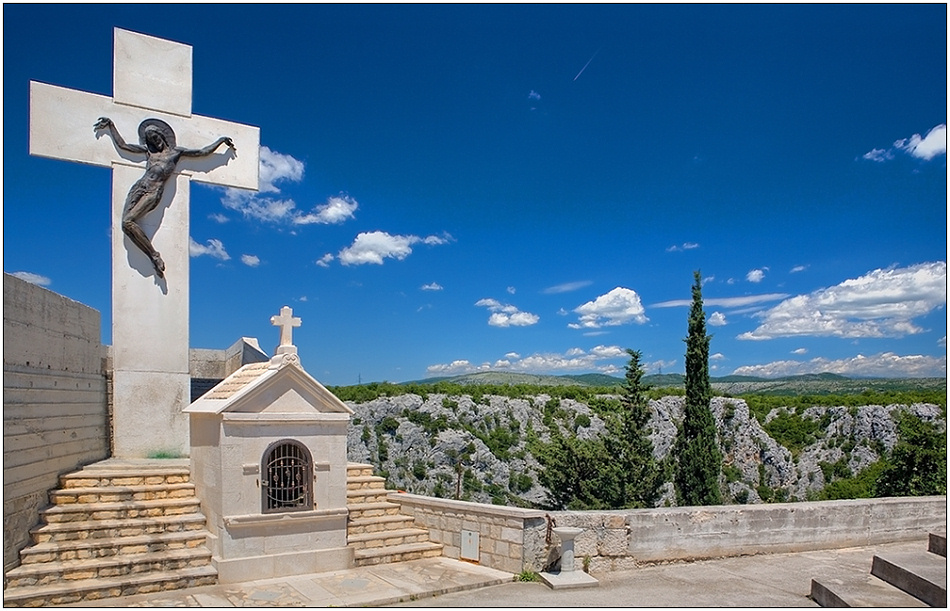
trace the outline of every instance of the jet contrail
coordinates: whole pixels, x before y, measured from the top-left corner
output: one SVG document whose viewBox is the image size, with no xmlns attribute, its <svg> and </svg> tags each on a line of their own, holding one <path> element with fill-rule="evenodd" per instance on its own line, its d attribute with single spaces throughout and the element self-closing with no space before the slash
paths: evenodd
<svg viewBox="0 0 950 611">
<path fill-rule="evenodd" d="M 572 82 L 577 80 L 595 57 L 603 47 L 602 45 L 592 56 L 574 78 Z"/>
</svg>

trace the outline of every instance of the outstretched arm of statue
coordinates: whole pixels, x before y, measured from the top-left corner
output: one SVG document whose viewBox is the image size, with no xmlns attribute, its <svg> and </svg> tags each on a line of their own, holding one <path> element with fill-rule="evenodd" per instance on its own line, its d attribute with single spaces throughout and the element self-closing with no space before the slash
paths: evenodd
<svg viewBox="0 0 950 611">
<path fill-rule="evenodd" d="M 94 131 L 98 132 L 99 130 L 108 129 L 117 147 L 122 150 L 133 153 L 141 154 L 147 152 L 146 147 L 138 144 L 128 144 L 122 137 L 117 130 L 112 120 L 106 117 L 100 117 L 94 126 Z"/>
<path fill-rule="evenodd" d="M 231 138 L 229 137 L 221 137 L 213 143 L 200 149 L 180 149 L 181 155 L 191 157 L 203 157 L 211 154 L 222 144 L 226 144 L 230 149 L 236 153 L 236 148 Z"/>
</svg>

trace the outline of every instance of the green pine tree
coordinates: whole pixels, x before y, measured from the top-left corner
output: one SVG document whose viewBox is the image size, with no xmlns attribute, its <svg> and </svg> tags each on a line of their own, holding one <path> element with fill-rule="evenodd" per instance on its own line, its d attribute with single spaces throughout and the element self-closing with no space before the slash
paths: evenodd
<svg viewBox="0 0 950 611">
<path fill-rule="evenodd" d="M 710 409 L 711 391 L 708 366 L 710 338 L 706 333 L 706 319 L 703 307 L 701 274 L 696 270 L 692 290 L 692 304 L 689 316 L 687 346 L 685 357 L 686 378 L 685 382 L 686 396 L 684 418 L 674 446 L 676 461 L 674 480 L 678 503 L 685 506 L 722 504 L 719 482 L 722 458 L 718 444 L 715 423 Z"/>
<path fill-rule="evenodd" d="M 898 419 L 898 440 L 891 454 L 889 463 L 880 475 L 876 483 L 876 496 L 906 496 L 947 495 L 947 439 L 945 430 L 941 431 L 937 425 L 927 422 L 908 412 L 903 412 Z"/>
<path fill-rule="evenodd" d="M 654 506 L 658 498 L 661 472 L 653 456 L 653 444 L 649 437 L 649 422 L 650 414 L 646 392 L 648 388 L 642 381 L 644 373 L 641 363 L 642 352 L 626 349 L 630 359 L 626 367 L 625 380 L 621 390 L 619 418 L 612 420 L 609 432 L 609 448 L 619 467 L 621 482 L 619 486 L 620 497 L 616 501 L 615 508 L 646 508 Z"/>
</svg>

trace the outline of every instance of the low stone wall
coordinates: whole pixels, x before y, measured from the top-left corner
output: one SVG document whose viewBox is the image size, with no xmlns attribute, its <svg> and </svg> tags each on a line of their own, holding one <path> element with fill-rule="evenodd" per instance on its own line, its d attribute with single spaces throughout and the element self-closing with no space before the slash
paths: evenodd
<svg viewBox="0 0 950 611">
<path fill-rule="evenodd" d="M 513 573 L 520 573 L 525 565 L 524 559 L 538 556 L 545 553 L 543 537 L 540 544 L 532 537 L 526 542 L 525 533 L 544 528 L 546 514 L 541 511 L 435 498 L 404 493 L 391 493 L 387 500 L 402 505 L 402 513 L 413 516 L 416 524 L 429 529 L 430 540 L 444 545 L 443 555 L 450 558 L 476 561 L 482 565 Z M 463 551 L 463 531 L 477 551 L 477 558 L 466 557 L 467 548 Z"/>
<path fill-rule="evenodd" d="M 39 509 L 48 504 L 48 491 L 58 485 L 58 476 L 109 456 L 109 422 L 106 379 L 102 372 L 102 348 L 100 342 L 100 314 L 93 309 L 4 273 L 3 338 L 3 491 L 3 530 L 4 572 L 19 564 L 18 552 L 30 542 L 29 530 L 37 524 Z"/>
<path fill-rule="evenodd" d="M 547 512 L 432 498 L 404 493 L 392 493 L 388 499 L 401 504 L 404 513 L 414 516 L 416 523 L 429 529 L 431 539 L 445 545 L 444 556 L 460 559 L 463 531 L 478 532 L 478 563 L 517 574 L 523 570 L 543 571 L 559 557 L 559 542 L 548 526 L 575 526 L 586 530 L 574 540 L 578 570 L 586 560 L 592 573 L 631 569 L 644 564 L 721 557 L 852 547 L 926 538 L 928 532 L 947 532 L 947 496 L 892 498 L 754 505 L 734 505 L 607 511 L 569 511 Z"/>
<path fill-rule="evenodd" d="M 550 512 L 558 526 L 574 526 L 586 529 L 575 541 L 575 553 L 578 560 L 588 556 L 592 572 L 628 569 L 646 563 L 850 547 L 926 538 L 928 532 L 946 532 L 947 516 L 947 496 L 932 496 L 770 504 L 645 509 L 614 512 Z M 541 536 L 537 533 L 531 533 L 535 540 Z"/>
</svg>

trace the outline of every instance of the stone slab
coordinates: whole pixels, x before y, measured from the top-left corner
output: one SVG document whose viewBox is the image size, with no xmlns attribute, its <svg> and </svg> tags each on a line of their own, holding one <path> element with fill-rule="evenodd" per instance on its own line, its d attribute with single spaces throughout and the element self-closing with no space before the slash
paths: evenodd
<svg viewBox="0 0 950 611">
<path fill-rule="evenodd" d="M 812 580 L 811 593 L 811 598 L 822 607 L 928 607 L 922 601 L 869 574 L 861 576 L 852 576 L 817 578 Z"/>
<path fill-rule="evenodd" d="M 600 585 L 599 580 L 584 572 L 576 571 L 554 573 L 544 572 L 540 573 L 541 580 L 553 590 L 596 587 Z"/>
<path fill-rule="evenodd" d="M 924 551 L 919 552 L 891 552 L 874 555 L 871 572 L 875 576 L 889 583 L 935 607 L 947 607 L 947 591 L 946 558 Z"/>
</svg>

